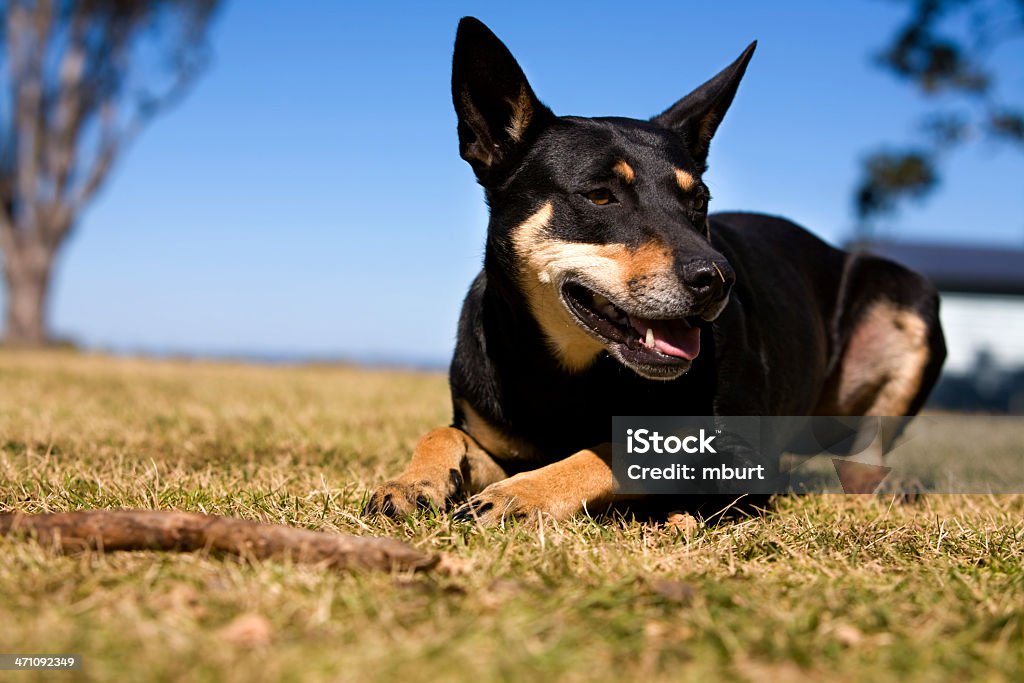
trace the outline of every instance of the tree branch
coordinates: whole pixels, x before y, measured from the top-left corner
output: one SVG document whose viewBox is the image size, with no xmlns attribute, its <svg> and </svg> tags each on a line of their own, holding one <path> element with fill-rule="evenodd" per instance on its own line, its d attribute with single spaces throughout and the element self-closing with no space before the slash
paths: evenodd
<svg viewBox="0 0 1024 683">
<path fill-rule="evenodd" d="M 84 178 L 68 201 L 72 216 L 76 215 L 100 188 L 121 151 L 128 147 L 147 122 L 178 102 L 187 94 L 191 86 L 207 65 L 207 60 L 200 54 L 195 60 L 181 59 L 177 64 L 178 70 L 170 86 L 159 96 L 147 96 L 138 100 L 133 116 L 119 127 L 116 102 L 112 96 L 99 107 L 100 140 L 97 153 L 90 167 L 82 170 Z M 71 228 L 69 224 L 64 232 Z"/>
<path fill-rule="evenodd" d="M 53 9 L 49 0 L 41 0 L 33 14 L 25 3 L 15 3 L 8 11 L 7 33 L 14 84 L 13 90 L 14 102 L 12 108 L 16 128 L 15 143 L 15 156 L 16 192 L 18 196 L 17 211 L 14 217 L 15 229 L 21 229 L 26 225 L 34 225 L 38 173 L 40 162 L 40 142 L 43 136 L 44 123 L 43 118 L 43 58 L 45 51 L 45 40 L 42 31 L 48 30 L 49 20 L 47 9 Z"/>
<path fill-rule="evenodd" d="M 97 191 L 111 169 L 120 149 L 127 146 L 141 127 L 141 123 L 130 122 L 124 131 L 118 132 L 116 104 L 112 101 L 101 105 L 99 120 L 100 133 L 97 153 L 82 182 L 67 201 L 73 216 L 78 213 Z M 70 228 L 69 224 L 64 230 L 65 232 Z"/>
<path fill-rule="evenodd" d="M 87 56 L 85 41 L 87 24 L 86 17 L 80 5 L 76 5 L 70 23 L 67 47 L 61 57 L 57 76 L 59 85 L 55 121 L 51 123 L 53 130 L 49 138 L 50 144 L 48 162 L 53 179 L 53 201 L 60 202 L 64 197 L 67 185 L 75 164 L 75 146 L 84 122 L 83 93 Z"/>
<path fill-rule="evenodd" d="M 6 258 L 10 258 L 15 246 L 14 242 L 15 236 L 14 231 L 14 227 L 5 210 L 0 210 L 0 253 Z"/>
<path fill-rule="evenodd" d="M 420 551 L 397 539 L 355 536 L 311 531 L 282 525 L 261 523 L 232 518 L 175 511 L 141 510 L 98 510 L 53 514 L 0 514 L 0 536 L 29 536 L 62 552 L 71 553 L 93 549 L 107 551 L 150 550 L 180 552 L 215 551 L 250 559 L 286 558 L 299 563 L 321 563 L 336 569 L 407 570 L 421 571 L 433 568 L 440 561 L 437 555 Z"/>
</svg>

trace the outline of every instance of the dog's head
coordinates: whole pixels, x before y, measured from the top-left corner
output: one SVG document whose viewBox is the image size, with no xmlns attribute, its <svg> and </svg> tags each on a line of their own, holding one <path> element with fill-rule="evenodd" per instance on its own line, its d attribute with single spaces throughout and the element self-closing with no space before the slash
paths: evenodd
<svg viewBox="0 0 1024 683">
<path fill-rule="evenodd" d="M 709 195 L 703 179 L 710 140 L 731 103 L 754 48 L 752 43 L 732 65 L 650 121 L 621 118 L 557 117 L 538 100 L 515 59 L 501 41 L 476 18 L 461 20 L 455 44 L 452 85 L 461 153 L 486 191 L 491 210 L 486 259 L 489 277 L 505 278 L 524 298 L 554 354 L 567 371 L 584 370 L 604 350 L 635 372 L 650 379 L 672 379 L 685 373 L 700 350 L 700 326 L 716 318 L 726 306 L 735 277 L 730 264 L 711 245 L 707 211 Z"/>
</svg>

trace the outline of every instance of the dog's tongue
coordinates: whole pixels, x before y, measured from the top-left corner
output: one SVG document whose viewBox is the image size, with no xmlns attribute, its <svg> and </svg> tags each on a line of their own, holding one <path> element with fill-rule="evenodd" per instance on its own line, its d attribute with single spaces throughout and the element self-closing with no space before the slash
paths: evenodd
<svg viewBox="0 0 1024 683">
<path fill-rule="evenodd" d="M 629 321 L 631 325 L 639 334 L 645 346 L 651 347 L 666 355 L 692 360 L 696 358 L 700 351 L 700 328 L 688 324 L 684 319 L 666 320 L 650 320 L 630 316 Z M 653 340 L 653 344 L 647 342 Z"/>
</svg>

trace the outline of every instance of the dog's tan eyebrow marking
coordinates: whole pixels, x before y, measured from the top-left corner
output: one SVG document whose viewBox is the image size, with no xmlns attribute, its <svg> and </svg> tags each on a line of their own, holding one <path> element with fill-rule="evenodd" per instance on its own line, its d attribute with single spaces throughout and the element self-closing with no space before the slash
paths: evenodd
<svg viewBox="0 0 1024 683">
<path fill-rule="evenodd" d="M 624 160 L 619 159 L 612 169 L 615 174 L 619 176 L 628 184 L 632 183 L 635 178 L 635 173 L 633 168 Z"/>
<path fill-rule="evenodd" d="M 696 180 L 692 174 L 682 169 L 677 168 L 675 171 L 676 182 L 683 191 L 690 191 L 696 185 Z"/>
</svg>

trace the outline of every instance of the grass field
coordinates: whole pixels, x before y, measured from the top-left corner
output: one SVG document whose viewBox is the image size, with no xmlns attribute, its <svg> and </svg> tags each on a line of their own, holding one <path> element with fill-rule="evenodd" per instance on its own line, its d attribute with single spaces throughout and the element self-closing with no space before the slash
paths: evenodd
<svg viewBox="0 0 1024 683">
<path fill-rule="evenodd" d="M 230 558 L 150 553 L 92 554 L 62 557 L 31 543 L 0 539 L 0 653 L 81 653 L 85 664 L 79 673 L 0 672 L 0 680 L 384 680 L 414 681 L 797 680 L 1022 680 L 1024 656 L 1024 496 L 928 496 L 912 506 L 869 497 L 818 496 L 777 500 L 768 516 L 684 529 L 614 518 L 491 531 L 459 526 L 429 514 L 401 523 L 362 519 L 358 513 L 369 486 L 398 470 L 421 431 L 448 421 L 447 383 L 441 375 L 320 367 L 272 367 L 0 352 L 0 511 L 44 512 L 117 507 L 170 508 L 222 514 L 330 531 L 393 536 L 447 555 L 446 569 L 426 575 L 347 574 L 276 562 L 248 564 Z"/>
</svg>

